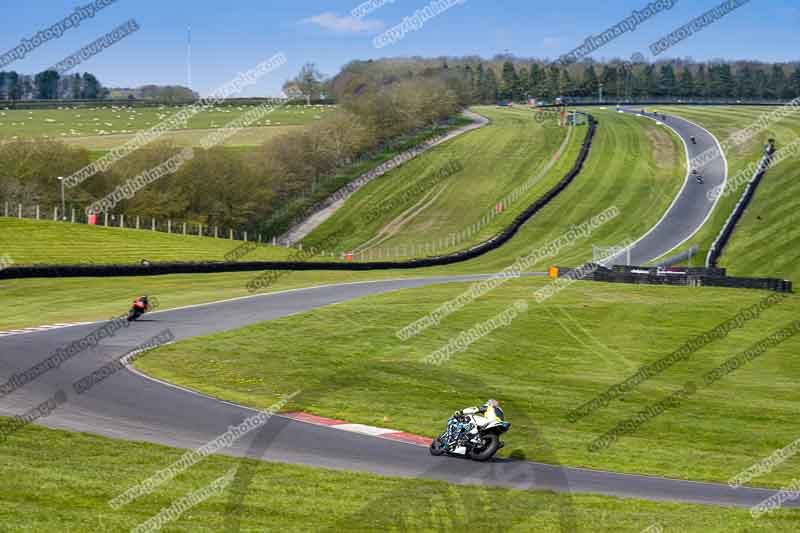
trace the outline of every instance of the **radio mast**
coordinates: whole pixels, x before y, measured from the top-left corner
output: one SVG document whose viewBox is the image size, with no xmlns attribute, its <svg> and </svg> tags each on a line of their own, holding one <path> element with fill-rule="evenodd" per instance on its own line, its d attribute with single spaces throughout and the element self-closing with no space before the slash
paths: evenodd
<svg viewBox="0 0 800 533">
<path fill-rule="evenodd" d="M 187 33 L 187 83 L 190 90 L 192 89 L 192 81 L 191 58 L 191 26 L 188 26 Z"/>
</svg>

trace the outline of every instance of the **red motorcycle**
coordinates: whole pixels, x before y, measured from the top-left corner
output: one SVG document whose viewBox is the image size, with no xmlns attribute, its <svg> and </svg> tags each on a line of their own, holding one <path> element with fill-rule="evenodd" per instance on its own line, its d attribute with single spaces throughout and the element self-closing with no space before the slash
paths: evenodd
<svg viewBox="0 0 800 533">
<path fill-rule="evenodd" d="M 136 299 L 133 303 L 133 305 L 128 314 L 127 319 L 129 322 L 133 322 L 139 318 L 149 310 L 149 304 L 147 296 L 143 296 Z"/>
</svg>

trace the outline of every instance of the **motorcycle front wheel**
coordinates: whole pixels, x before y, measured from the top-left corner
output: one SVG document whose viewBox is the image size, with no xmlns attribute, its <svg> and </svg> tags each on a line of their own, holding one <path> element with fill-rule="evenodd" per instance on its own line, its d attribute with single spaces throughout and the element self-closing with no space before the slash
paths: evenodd
<svg viewBox="0 0 800 533">
<path fill-rule="evenodd" d="M 487 461 L 496 453 L 500 446 L 499 435 L 492 433 L 483 436 L 484 446 L 478 449 L 473 449 L 470 453 L 470 458 L 477 461 Z"/>
<path fill-rule="evenodd" d="M 435 438 L 431 444 L 429 450 L 431 455 L 436 456 L 440 456 L 444 454 L 445 450 L 440 438 Z"/>
</svg>

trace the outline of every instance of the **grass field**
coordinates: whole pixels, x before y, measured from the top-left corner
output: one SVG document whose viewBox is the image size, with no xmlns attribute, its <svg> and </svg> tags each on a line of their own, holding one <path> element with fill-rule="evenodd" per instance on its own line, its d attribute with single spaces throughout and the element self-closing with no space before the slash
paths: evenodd
<svg viewBox="0 0 800 533">
<path fill-rule="evenodd" d="M 726 267 L 732 275 L 771 277 L 800 280 L 800 263 L 797 251 L 800 234 L 798 229 L 800 197 L 800 182 L 797 178 L 800 171 L 800 160 L 794 158 L 783 162 L 769 171 L 760 185 L 755 197 L 736 229 L 720 261 L 720 266 Z M 756 122 L 761 116 L 776 111 L 775 107 L 671 107 L 663 109 L 698 123 L 707 128 L 722 142 L 732 134 Z M 800 134 L 800 117 L 795 115 L 772 125 L 749 141 L 726 151 L 729 167 L 729 179 L 761 157 L 763 145 L 769 137 L 777 139 L 779 149 L 797 139 Z M 683 248 L 697 244 L 703 259 L 743 191 L 743 184 L 731 194 L 723 197 L 706 225 Z"/>
<path fill-rule="evenodd" d="M 489 319 L 546 282 L 538 278 L 512 281 L 442 321 L 441 325 L 401 343 L 393 333 L 466 289 L 466 285 L 445 285 L 371 297 L 166 347 L 139 361 L 138 367 L 158 377 L 244 404 L 267 408 L 283 393 L 300 388 L 307 392 L 291 408 L 429 435 L 437 433 L 452 410 L 498 396 L 514 426 L 505 452 L 517 451 L 533 460 L 550 461 L 537 441 L 539 430 L 564 465 L 722 482 L 800 436 L 796 415 L 800 400 L 796 387 L 798 339 L 791 339 L 650 422 L 602 452 L 589 452 L 586 444 L 620 422 L 710 370 L 799 315 L 800 301 L 794 296 L 609 405 L 572 425 L 564 419 L 567 412 L 634 373 L 640 365 L 655 361 L 765 296 L 765 292 L 578 283 L 530 311 L 436 367 L 420 360 L 478 322 Z M 121 513 L 110 510 L 105 501 L 179 457 L 180 450 L 29 427 L 0 446 L 6 468 L 0 522 L 12 530 L 60 531 L 117 530 L 134 527 L 177 499 L 221 476 L 239 460 L 215 456 Z M 663 214 L 685 177 L 682 148 L 676 138 L 653 123 L 592 109 L 600 123 L 592 154 L 579 178 L 503 248 L 475 261 L 436 269 L 354 273 L 292 272 L 269 289 L 278 290 L 327 283 L 448 273 L 495 271 L 613 204 L 621 214 L 595 233 L 542 264 L 576 264 L 591 257 L 591 244 L 616 244 L 644 233 Z M 402 480 L 285 465 L 258 464 L 243 520 L 243 530 L 308 531 L 309 517 L 320 517 L 331 530 L 392 530 L 400 514 L 416 529 L 463 530 L 462 523 L 436 521 L 462 503 L 480 501 L 487 490 L 416 480 Z M 0 307 L 0 329 L 122 314 L 135 294 L 157 294 L 164 308 L 244 295 L 253 273 L 90 279 L 0 281 L 5 300 L 16 304 Z M 240 243 L 72 225 L 0 219 L 0 251 L 21 263 L 81 258 L 101 262 L 221 257 Z M 797 531 L 800 518 L 796 510 L 753 521 L 747 511 L 576 495 L 572 499 L 580 531 L 640 531 L 657 522 L 668 531 Z M 500 502 L 486 526 L 504 529 L 524 517 L 513 531 L 556 531 L 563 496 L 491 489 Z M 219 495 L 185 514 L 175 526 L 183 530 L 214 531 L 222 528 L 227 499 Z M 752 484 L 779 487 L 800 476 L 800 459 L 794 457 Z M 792 240 L 771 249 L 790 265 Z M 247 259 L 271 259 L 287 250 L 262 250 Z M 558 162 L 567 168 L 574 160 L 574 154 Z M 464 215 L 451 207 L 450 219 Z M 49 244 L 32 250 L 32 241 Z"/>
<path fill-rule="evenodd" d="M 617 216 L 594 231 L 591 236 L 578 239 L 573 244 L 562 249 L 555 255 L 535 264 L 533 270 L 544 270 L 551 265 L 575 266 L 592 259 L 592 245 L 612 246 L 636 239 L 648 231 L 662 216 L 680 189 L 686 173 L 684 152 L 678 139 L 668 130 L 650 121 L 645 121 L 606 110 L 592 108 L 591 112 L 599 122 L 592 149 L 581 173 L 561 194 L 523 226 L 515 237 L 499 249 L 473 261 L 453 267 L 452 271 L 475 272 L 497 271 L 513 263 L 516 258 L 530 253 L 561 237 L 573 227 L 588 222 L 590 218 L 612 207 L 619 211 Z"/>
<path fill-rule="evenodd" d="M 268 126 L 243 128 L 224 141 L 223 146 L 230 147 L 249 147 L 258 146 L 278 135 L 296 130 L 303 126 L 295 125 L 289 126 Z M 82 136 L 62 139 L 66 144 L 89 149 L 98 158 L 108 151 L 133 139 L 137 135 L 134 133 L 88 136 Z M 206 137 L 214 131 L 213 129 L 192 129 L 188 130 L 167 132 L 159 138 L 164 141 L 170 141 L 178 146 L 187 147 L 199 146 Z"/>
<path fill-rule="evenodd" d="M 348 222 L 356 231 L 344 241 L 334 241 L 337 253 L 350 250 L 396 218 L 396 213 L 409 207 L 397 205 L 391 213 L 383 213 L 372 225 L 361 222 L 365 212 L 415 186 L 407 183 L 426 179 L 425 168 L 439 169 L 456 160 L 464 169 L 448 177 L 447 191 L 406 226 L 402 226 L 394 237 L 378 246 L 403 246 L 405 250 L 423 243 L 439 242 L 465 225 L 476 224 L 481 227 L 465 241 L 438 251 L 464 249 L 499 232 L 515 216 L 559 180 L 573 164 L 586 128 L 577 128 L 557 164 L 502 213 L 482 225 L 481 220 L 497 201 L 538 173 L 565 139 L 566 131 L 553 125 L 542 127 L 530 118 L 530 111 L 499 111 L 483 109 L 496 123 L 445 144 L 368 185 L 351 198 L 339 212 L 306 239 L 306 244 L 322 241 Z M 516 257 L 526 254 L 609 207 L 616 206 L 621 214 L 594 234 L 534 268 L 543 269 L 555 260 L 570 266 L 591 258 L 591 244 L 616 244 L 645 232 L 661 215 L 679 189 L 682 164 L 677 142 L 666 130 L 651 123 L 602 111 L 594 111 L 602 121 L 584 170 L 558 198 L 529 221 L 510 243 L 478 260 L 441 270 L 445 272 L 489 272 L 510 265 Z M 41 262 L 56 263 L 115 262 L 150 260 L 216 260 L 235 245 L 210 239 L 188 239 L 143 231 L 122 231 L 0 218 L 0 249 L 20 264 Z M 266 249 L 252 259 L 285 258 L 287 250 Z M 487 203 L 469 191 L 480 188 L 495 199 Z M 473 199 L 462 205 L 449 189 Z M 536 135 L 536 142 L 525 144 L 529 131 Z M 423 227 L 432 219 L 439 230 Z M 418 256 L 428 255 L 429 249 L 423 248 Z M 418 187 L 420 198 L 427 192 Z M 328 255 L 313 260 L 330 260 Z"/>
<path fill-rule="evenodd" d="M 253 475 L 248 485 L 234 481 L 224 491 L 195 506 L 167 525 L 165 531 L 215 532 L 225 530 L 226 516 L 240 516 L 240 531 L 463 531 L 479 524 L 482 531 L 561 532 L 561 520 L 574 531 L 638 533 L 656 523 L 666 531 L 699 532 L 795 532 L 798 525 L 797 511 L 782 510 L 753 522 L 746 509 L 664 503 L 587 495 L 569 495 L 453 485 L 442 482 L 395 478 L 213 456 L 119 511 L 111 510 L 107 501 L 180 458 L 184 450 L 33 427 L 19 431 L 0 447 L 0 458 L 4 466 L 0 488 L 4 496 L 0 501 L 0 520 L 4 532 L 38 532 L 129 531 L 171 505 L 180 498 L 202 489 L 237 466 L 243 478 Z M 228 501 L 242 497 L 242 513 L 228 515 Z"/>
<path fill-rule="evenodd" d="M 634 473 L 723 482 L 800 436 L 796 415 L 800 402 L 794 376 L 800 372 L 797 338 L 791 338 L 717 383 L 703 388 L 703 375 L 797 317 L 800 301 L 794 295 L 643 384 L 629 394 L 573 424 L 566 421 L 567 413 L 648 364 L 677 350 L 692 337 L 700 335 L 764 298 L 768 293 L 727 289 L 697 289 L 578 283 L 539 305 L 531 301 L 529 311 L 453 356 L 440 367 L 422 362 L 424 358 L 479 322 L 490 319 L 547 282 L 543 278 L 512 281 L 444 319 L 441 324 L 403 342 L 394 333 L 467 289 L 467 285 L 448 284 L 361 299 L 208 337 L 176 343 L 137 363 L 138 367 L 154 376 L 226 399 L 265 408 L 287 393 L 300 388 L 305 391 L 291 407 L 354 422 L 384 426 L 431 436 L 437 434 L 450 412 L 495 396 L 500 399 L 515 429 L 508 434 L 506 450 L 522 449 L 529 459 L 550 461 L 539 447 L 534 423 L 556 451 L 561 464 Z M 701 385 L 693 397 L 600 452 L 589 452 L 588 444 L 625 419 L 672 393 L 691 380 Z M 795 457 L 753 483 L 777 487 L 800 475 L 800 459 Z"/>
<path fill-rule="evenodd" d="M 577 127 L 565 153 L 551 170 L 503 213 L 482 224 L 481 219 L 492 210 L 499 200 L 542 168 L 564 139 L 557 126 L 539 127 L 537 139 L 548 139 L 545 149 L 532 161 L 524 156 L 542 141 L 526 144 L 523 135 L 532 128 L 529 110 L 499 111 L 478 107 L 479 111 L 494 120 L 494 124 L 450 143 L 420 158 L 420 167 L 409 164 L 368 185 L 347 201 L 342 209 L 311 234 L 307 242 L 318 242 L 349 222 L 359 230 L 342 245 L 347 249 L 366 242 L 397 220 L 399 215 L 415 205 L 415 200 L 397 202 L 393 210 L 381 211 L 381 216 L 371 223 L 363 220 L 367 212 L 391 198 L 404 198 L 404 191 L 419 191 L 416 197 L 422 205 L 427 205 L 430 188 L 415 188 L 407 184 L 425 180 L 424 168 L 441 169 L 450 161 L 463 161 L 464 170 L 453 175 L 441 194 L 407 224 L 401 226 L 392 238 L 384 241 L 376 240 L 383 253 L 408 250 L 422 251 L 414 255 L 429 255 L 427 245 L 444 243 L 437 253 L 467 248 L 496 234 L 520 212 L 559 180 L 574 162 L 586 128 Z M 586 239 L 535 268 L 543 269 L 556 260 L 566 265 L 575 265 L 592 258 L 592 245 L 616 245 L 644 234 L 659 219 L 681 187 L 685 172 L 684 153 L 677 138 L 663 127 L 605 110 L 592 109 L 593 113 L 600 121 L 591 152 L 583 170 L 572 184 L 524 226 L 516 237 L 497 251 L 458 267 L 458 271 L 483 272 L 508 266 L 516 258 L 560 236 L 570 228 L 613 206 L 619 210 L 619 216 Z M 477 225 L 481 228 L 455 247 L 446 245 L 451 235 Z M 494 188 L 496 183 L 505 183 L 499 190 Z M 472 191 L 484 191 L 474 198 Z M 510 172 L 514 180 L 506 180 Z"/>
<path fill-rule="evenodd" d="M 144 230 L 125 229 L 47 221 L 37 221 L 0 216 L 0 255 L 8 255 L 18 264 L 139 264 L 143 258 L 151 262 L 176 261 L 224 261 L 226 254 L 241 246 L 244 242 L 206 237 L 175 235 Z M 283 247 L 259 246 L 246 255 L 242 260 L 285 260 L 293 251 Z M 177 224 L 174 231 L 181 231 Z"/>
<path fill-rule="evenodd" d="M 94 320 L 103 320 L 126 313 L 133 299 L 141 294 L 158 295 L 161 310 L 183 306 L 251 295 L 246 288 L 248 282 L 258 276 L 261 272 L 243 272 L 200 275 L 175 275 L 131 277 L 85 278 L 62 278 L 55 284 L 48 278 L 27 279 L 0 281 L 0 288 L 4 301 L 13 301 L 14 305 L 0 306 L 0 331 L 39 325 Z M 409 273 L 394 270 L 373 272 L 294 272 L 284 271 L 274 284 L 260 292 L 287 290 L 329 284 L 411 277 Z M 417 272 L 417 276 L 432 275 Z"/>
<path fill-rule="evenodd" d="M 0 255 L 9 254 L 17 265 L 42 263 L 51 264 L 139 263 L 144 257 L 151 261 L 221 261 L 225 254 L 243 243 L 239 242 L 201 237 L 188 238 L 145 230 L 127 229 L 123 230 L 43 221 L 24 220 L 0 216 Z M 438 128 L 429 128 L 404 137 L 393 144 L 321 182 L 315 195 L 302 198 L 306 202 L 294 204 L 293 209 L 298 212 L 320 200 L 364 173 L 433 136 L 472 122 L 463 118 L 458 118 Z M 283 260 L 297 251 L 265 246 L 241 258 L 245 260 Z M 320 254 L 306 258 L 313 261 L 331 261 L 333 249 L 325 249 Z M 149 228 L 150 218 L 145 216 L 141 221 L 141 228 Z M 182 222 L 175 221 L 173 232 L 182 232 Z M 135 218 L 129 215 L 126 219 L 128 227 L 135 226 Z M 160 230 L 165 230 L 166 220 L 159 220 Z M 203 131 L 197 130 L 186 134 L 200 135 Z M 119 221 L 110 221 L 110 225 L 118 227 Z M 32 216 L 29 208 L 24 216 Z M 259 128 L 265 131 L 280 128 Z M 12 206 L 9 214 L 13 214 L 16 207 Z M 195 225 L 189 232 L 198 232 Z M 287 218 L 292 216 L 292 211 L 287 211 Z"/>
<path fill-rule="evenodd" d="M 40 110 L 0 110 L 0 140 L 39 137 L 60 139 L 93 150 L 108 150 L 129 140 L 138 132 L 153 127 L 175 115 L 182 107 L 173 106 L 145 107 L 120 106 L 108 108 L 71 108 Z M 334 106 L 293 106 L 277 109 L 251 125 L 252 126 L 228 141 L 229 145 L 257 145 L 275 132 L 286 131 L 287 127 L 307 125 L 331 112 Z M 184 145 L 198 142 L 204 134 L 224 126 L 249 110 L 254 106 L 214 106 L 193 116 L 184 126 L 164 136 Z M 204 132 L 196 132 L 192 130 L 208 130 Z"/>
<path fill-rule="evenodd" d="M 342 208 L 307 237 L 307 242 L 320 242 L 338 231 L 343 225 L 352 224 L 354 231 L 339 244 L 343 250 L 375 250 L 371 257 L 378 258 L 377 249 L 397 249 L 400 257 L 434 255 L 465 248 L 488 238 L 507 226 L 514 217 L 556 183 L 574 163 L 586 131 L 585 127 L 572 132 L 557 162 L 553 158 L 564 142 L 569 129 L 560 127 L 554 121 L 543 124 L 536 122 L 530 110 L 502 110 L 490 107 L 479 107 L 474 110 L 490 119 L 491 124 L 450 141 L 373 181 L 351 197 Z M 502 214 L 496 214 L 495 208 L 510 192 L 524 186 L 525 190 Z M 461 234 L 469 226 L 475 226 L 469 236 Z M 457 233 L 463 238 L 453 239 Z"/>
<path fill-rule="evenodd" d="M 533 270 L 544 269 L 551 264 L 571 265 L 591 259 L 591 244 L 617 244 L 628 238 L 635 238 L 655 223 L 679 189 L 684 175 L 678 141 L 652 122 L 638 120 L 601 110 L 592 110 L 600 121 L 592 152 L 582 173 L 554 202 L 535 216 L 513 240 L 500 249 L 474 261 L 432 269 L 351 273 L 314 272 L 290 274 L 278 281 L 274 289 L 361 280 L 428 276 L 442 274 L 495 272 L 513 263 L 516 258 L 560 236 L 573 225 L 582 223 L 612 204 L 620 209 L 620 215 L 597 230 L 592 236 L 562 250 L 554 257 L 534 266 Z M 47 279 L 0 282 L 0 287 L 24 302 L 12 310 L 0 307 L 0 328 L 31 326 L 49 323 L 105 318 L 125 307 L 136 293 L 160 294 L 165 307 L 171 307 L 245 295 L 245 285 L 257 272 L 200 276 L 166 276 L 137 278 L 63 279 L 56 288 Z M 91 257 L 96 262 L 116 262 L 122 256 L 112 246 L 120 246 L 130 260 L 139 262 L 146 253 L 149 260 L 159 257 L 182 260 L 207 257 L 221 257 L 239 243 L 130 231 L 109 230 L 40 222 L 24 222 L 0 218 L 0 255 L 8 254 L 19 264 L 30 262 L 82 262 Z M 660 147 L 657 160 L 654 155 L 654 143 Z M 76 247 L 86 250 L 75 254 Z M 84 242 L 96 243 L 85 247 Z"/>
</svg>

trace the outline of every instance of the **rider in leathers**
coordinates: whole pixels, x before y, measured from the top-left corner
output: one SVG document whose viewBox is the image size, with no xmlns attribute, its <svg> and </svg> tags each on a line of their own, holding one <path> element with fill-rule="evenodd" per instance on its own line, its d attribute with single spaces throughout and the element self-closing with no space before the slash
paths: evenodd
<svg viewBox="0 0 800 533">
<path fill-rule="evenodd" d="M 484 427 L 499 418 L 495 408 L 499 409 L 499 401 L 491 399 L 479 407 L 471 407 L 456 411 L 454 415 L 457 417 L 461 417 L 467 415 L 472 415 L 476 425 L 476 427 L 472 427 L 469 432 L 470 435 L 474 435 L 478 433 L 478 429 Z"/>
</svg>

